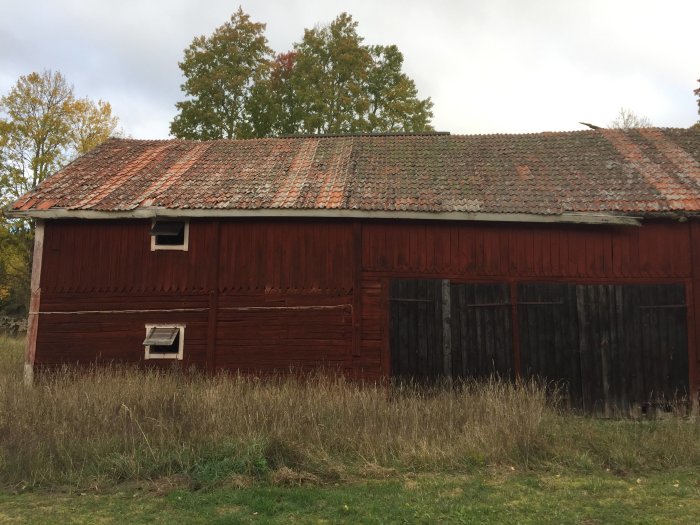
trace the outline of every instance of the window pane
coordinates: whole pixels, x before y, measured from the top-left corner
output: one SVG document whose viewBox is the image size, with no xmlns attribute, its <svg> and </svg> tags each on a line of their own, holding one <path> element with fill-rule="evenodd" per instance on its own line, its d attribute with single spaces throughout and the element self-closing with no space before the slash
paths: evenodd
<svg viewBox="0 0 700 525">
<path fill-rule="evenodd" d="M 182 235 L 184 230 L 185 223 L 181 221 L 155 221 L 152 226 L 150 234 L 153 236 L 166 236 L 173 237 Z"/>
</svg>

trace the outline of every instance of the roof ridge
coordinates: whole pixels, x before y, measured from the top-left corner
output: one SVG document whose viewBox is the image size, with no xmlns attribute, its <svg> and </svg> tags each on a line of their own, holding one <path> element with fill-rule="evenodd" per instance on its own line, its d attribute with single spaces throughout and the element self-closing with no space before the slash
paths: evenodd
<svg viewBox="0 0 700 525">
<path fill-rule="evenodd" d="M 653 126 L 644 128 L 632 128 L 627 130 L 610 128 L 567 130 L 545 131 L 513 132 L 458 133 L 453 133 L 448 131 L 416 132 L 360 132 L 317 134 L 290 134 L 268 137 L 237 138 L 199 139 L 166 138 L 150 139 L 119 137 L 110 137 L 108 141 L 151 143 L 159 143 L 168 142 L 172 143 L 233 142 L 248 142 L 305 139 L 348 138 L 395 137 L 448 137 L 452 138 L 485 137 L 511 137 L 592 134 L 603 132 L 613 132 L 628 133 L 637 131 L 641 129 L 647 129 L 665 131 L 687 131 L 691 128 Z"/>
</svg>

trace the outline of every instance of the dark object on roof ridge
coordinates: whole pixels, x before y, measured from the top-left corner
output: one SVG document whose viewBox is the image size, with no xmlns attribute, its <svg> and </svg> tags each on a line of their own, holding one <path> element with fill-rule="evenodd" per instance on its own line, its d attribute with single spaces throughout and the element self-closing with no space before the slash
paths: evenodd
<svg viewBox="0 0 700 525">
<path fill-rule="evenodd" d="M 336 133 L 318 134 L 293 134 L 281 135 L 277 137 L 269 137 L 272 138 L 280 138 L 284 139 L 291 138 L 330 138 L 353 137 L 386 137 L 409 136 L 449 136 L 451 132 L 441 131 L 424 131 L 422 132 L 371 132 L 367 133 L 361 132 Z"/>
</svg>

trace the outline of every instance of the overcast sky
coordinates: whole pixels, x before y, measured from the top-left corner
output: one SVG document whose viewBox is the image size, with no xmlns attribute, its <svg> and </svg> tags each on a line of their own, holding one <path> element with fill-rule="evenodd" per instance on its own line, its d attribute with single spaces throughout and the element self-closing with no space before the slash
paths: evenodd
<svg viewBox="0 0 700 525">
<path fill-rule="evenodd" d="M 521 132 L 582 129 L 579 120 L 606 126 L 623 106 L 650 118 L 656 126 L 688 127 L 698 120 L 697 103 L 693 93 L 700 77 L 700 0 L 523 0 L 419 1 L 245 0 L 241 4 L 254 20 L 267 23 L 266 35 L 272 48 L 281 53 L 301 38 L 304 28 L 328 22 L 344 10 L 359 22 L 359 34 L 370 44 L 396 44 L 405 56 L 405 72 L 416 81 L 420 96 L 433 98 L 435 129 L 457 133 Z M 21 75 L 45 69 L 60 70 L 74 86 L 76 95 L 110 101 L 126 135 L 136 138 L 167 138 L 176 100 L 182 100 L 180 71 L 177 64 L 194 36 L 209 35 L 229 18 L 239 3 L 219 0 L 2 0 L 0 7 L 0 93 L 5 94 Z"/>
</svg>

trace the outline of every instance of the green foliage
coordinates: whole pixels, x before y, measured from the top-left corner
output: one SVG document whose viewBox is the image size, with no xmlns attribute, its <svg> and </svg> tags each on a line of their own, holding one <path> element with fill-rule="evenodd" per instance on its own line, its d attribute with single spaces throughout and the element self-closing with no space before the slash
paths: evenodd
<svg viewBox="0 0 700 525">
<path fill-rule="evenodd" d="M 0 194 L 5 204 L 10 200 L 14 200 L 34 187 L 77 155 L 84 153 L 108 138 L 116 130 L 117 118 L 112 116 L 110 104 L 102 101 L 94 102 L 86 98 L 76 100 L 73 89 L 60 72 L 45 71 L 20 77 L 15 85 L 0 100 Z"/>
<path fill-rule="evenodd" d="M 16 316 L 25 316 L 27 312 L 27 302 L 29 295 L 30 270 L 31 250 L 33 239 L 32 231 L 27 225 L 0 220 L 0 313 Z"/>
<path fill-rule="evenodd" d="M 185 58 L 180 66 L 187 80 L 181 89 L 191 98 L 177 104 L 179 113 L 171 124 L 171 133 L 177 137 L 195 139 L 260 137 L 299 133 L 323 133 L 421 131 L 431 130 L 432 106 L 430 99 L 419 100 L 415 83 L 402 71 L 403 56 L 396 46 L 366 46 L 357 32 L 357 22 L 344 12 L 329 24 L 305 30 L 302 40 L 294 45 L 294 50 L 270 58 L 271 51 L 263 34 L 265 25 L 253 23 L 240 9 L 227 24 L 217 29 L 210 38 L 197 37 L 185 52 Z"/>
<path fill-rule="evenodd" d="M 403 56 L 395 45 L 388 46 L 372 46 L 371 51 L 373 62 L 368 78 L 368 92 L 370 96 L 370 104 L 366 131 L 402 131 L 417 132 L 431 130 L 430 120 L 432 116 L 432 102 L 428 99 L 420 100 L 417 95 L 417 89 L 412 79 L 402 72 Z"/>
<path fill-rule="evenodd" d="M 249 137 L 253 135 L 252 117 L 254 101 L 250 95 L 257 82 L 267 77 L 272 52 L 263 33 L 266 24 L 252 22 L 249 16 L 240 9 L 229 20 L 209 37 L 201 36 L 195 39 L 185 51 L 184 60 L 178 64 L 186 79 L 181 88 L 190 99 L 176 103 L 179 113 L 171 123 L 171 133 L 178 138 L 201 139 L 212 139 L 242 137 Z"/>
<path fill-rule="evenodd" d="M 291 83 L 296 95 L 295 103 L 299 106 L 302 119 L 299 126 L 301 132 L 314 133 L 337 133 L 358 131 L 365 127 L 365 118 L 369 109 L 369 101 L 365 89 L 372 63 L 372 58 L 368 48 L 362 45 L 362 38 L 356 33 L 357 22 L 353 22 L 350 16 L 343 13 L 327 26 L 307 29 L 301 42 L 295 45 L 296 57 Z"/>
<path fill-rule="evenodd" d="M 112 116 L 110 104 L 100 100 L 95 103 L 87 98 L 76 99 L 73 89 L 60 72 L 45 71 L 21 76 L 9 92 L 0 98 L 0 209 L 32 189 L 75 157 L 88 151 L 108 138 L 116 130 L 117 118 Z M 24 220 L 11 220 L 2 215 L 0 221 L 0 313 L 25 314 L 28 298 L 33 236 L 32 223 Z"/>
</svg>

